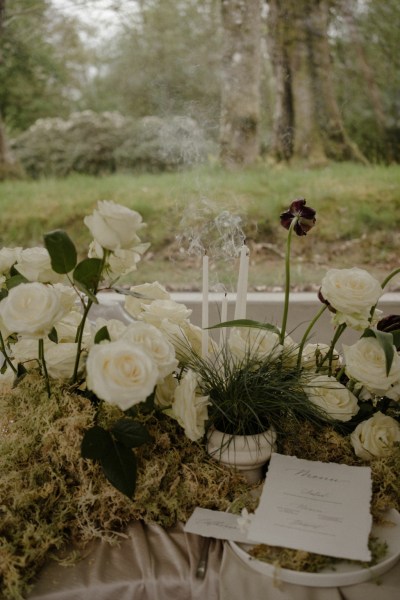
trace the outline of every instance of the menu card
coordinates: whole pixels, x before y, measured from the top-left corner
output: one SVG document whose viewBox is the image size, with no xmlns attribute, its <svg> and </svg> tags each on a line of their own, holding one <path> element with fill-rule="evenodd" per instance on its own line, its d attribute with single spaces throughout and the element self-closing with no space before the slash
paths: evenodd
<svg viewBox="0 0 400 600">
<path fill-rule="evenodd" d="M 259 503 L 248 529 L 248 536 L 252 541 L 311 552 L 339 558 L 369 561 L 371 556 L 368 546 L 368 539 L 372 524 L 372 517 L 370 513 L 370 504 L 372 493 L 371 472 L 369 467 L 356 467 L 332 463 L 305 460 L 273 453 Z"/>
</svg>

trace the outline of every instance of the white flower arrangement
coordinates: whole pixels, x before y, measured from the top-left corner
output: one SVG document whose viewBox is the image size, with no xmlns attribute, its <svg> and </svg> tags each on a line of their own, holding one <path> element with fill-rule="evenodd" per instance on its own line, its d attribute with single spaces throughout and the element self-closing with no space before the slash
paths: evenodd
<svg viewBox="0 0 400 600">
<path fill-rule="evenodd" d="M 134 495 L 136 477 L 120 461 L 121 448 L 131 467 L 134 462 L 134 448 L 150 440 L 144 426 L 135 420 L 142 406 L 176 420 L 190 441 L 201 442 L 208 427 L 220 425 L 230 434 L 258 433 L 285 418 L 307 419 L 338 428 L 348 436 L 358 457 L 368 461 L 387 454 L 400 440 L 400 357 L 398 352 L 400 332 L 395 318 L 381 319 L 377 304 L 385 286 L 400 269 L 393 272 L 382 285 L 363 269 L 331 269 L 322 280 L 320 295 L 323 305 L 298 344 L 286 332 L 290 285 L 290 247 L 292 232 L 304 236 L 315 223 L 315 212 L 300 198 L 281 217 L 281 223 L 289 230 L 286 259 L 286 289 L 282 327 L 241 319 L 217 324 L 230 334 L 222 336 L 219 344 L 190 321 L 191 312 L 185 305 L 174 302 L 163 286 L 157 283 L 134 286 L 126 293 L 125 308 L 134 320 L 129 324 L 101 318 L 92 323 L 88 318 L 101 286 L 108 286 L 128 271 L 134 270 L 147 245 L 142 243 L 138 234 L 144 225 L 139 213 L 109 201 L 99 202 L 93 214 L 83 219 L 94 238 L 87 257 L 79 262 L 74 244 L 63 231 L 55 231 L 45 235 L 45 248 L 21 249 L 3 248 L 0 252 L 1 299 L 0 304 L 0 341 L 4 359 L 0 382 L 2 390 L 17 382 L 31 369 L 39 369 L 50 396 L 53 379 L 61 380 L 96 403 L 105 402 L 120 409 L 123 418 L 109 431 L 96 424 L 85 433 L 81 449 L 85 458 L 102 461 L 104 439 L 110 440 L 106 475 L 117 488 L 130 497 Z M 331 345 L 309 343 L 310 333 L 321 314 L 330 308 L 334 330 Z M 362 332 L 360 340 L 352 346 L 344 346 L 342 357 L 336 349 L 336 344 L 347 326 Z"/>
</svg>

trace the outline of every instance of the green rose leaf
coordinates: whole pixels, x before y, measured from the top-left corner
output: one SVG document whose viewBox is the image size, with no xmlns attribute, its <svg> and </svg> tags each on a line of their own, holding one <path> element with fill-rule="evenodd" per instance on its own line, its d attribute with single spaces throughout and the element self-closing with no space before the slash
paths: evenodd
<svg viewBox="0 0 400 600">
<path fill-rule="evenodd" d="M 57 344 L 58 344 L 58 336 L 57 331 L 54 326 L 48 335 L 48 337 L 50 340 L 51 341 Z"/>
<path fill-rule="evenodd" d="M 8 290 L 6 288 L 2 288 L 1 290 L 0 288 L 0 301 L 7 297 L 8 295 Z"/>
<path fill-rule="evenodd" d="M 111 431 L 117 440 L 122 443 L 125 447 L 130 448 L 137 447 L 145 443 L 152 441 L 152 439 L 146 428 L 140 423 L 134 421 L 128 418 L 122 418 L 115 423 L 112 428 Z"/>
<path fill-rule="evenodd" d="M 102 260 L 97 258 L 88 258 L 80 262 L 74 269 L 73 276 L 74 281 L 78 288 L 86 294 L 93 302 L 98 303 L 98 301 L 93 293 L 96 290 L 100 280 L 102 268 Z"/>
<path fill-rule="evenodd" d="M 97 344 L 105 340 L 111 341 L 110 335 L 106 325 L 102 327 L 96 333 L 94 340 L 94 343 Z"/>
<path fill-rule="evenodd" d="M 77 252 L 74 244 L 66 232 L 59 230 L 54 230 L 44 235 L 44 244 L 50 255 L 52 269 L 59 274 L 66 274 L 73 270 L 77 263 Z"/>
<path fill-rule="evenodd" d="M 101 459 L 101 464 L 105 475 L 109 482 L 119 491 L 130 498 L 132 498 L 136 487 L 137 467 L 137 462 L 134 453 L 128 448 L 115 440 L 112 447 Z"/>
<path fill-rule="evenodd" d="M 113 440 L 111 434 L 103 428 L 99 426 L 93 426 L 93 427 L 85 431 L 81 444 L 81 454 L 83 458 L 98 460 L 102 460 L 113 448 Z"/>
<path fill-rule="evenodd" d="M 392 333 L 382 331 L 368 328 L 363 332 L 362 338 L 373 337 L 377 340 L 384 351 L 386 364 L 386 377 L 389 374 L 392 364 L 394 356 L 395 350 L 393 343 L 393 337 Z"/>
<path fill-rule="evenodd" d="M 267 330 L 271 331 L 275 333 L 280 334 L 279 329 L 275 326 L 269 323 L 265 323 L 252 320 L 248 319 L 239 319 L 235 320 L 232 320 L 217 324 L 206 329 L 216 329 L 224 327 L 243 327 L 260 329 Z"/>
<path fill-rule="evenodd" d="M 6 282 L 7 289 L 10 290 L 15 287 L 19 285 L 24 283 L 28 283 L 28 280 L 23 276 L 19 274 L 16 274 L 9 278 Z"/>
</svg>

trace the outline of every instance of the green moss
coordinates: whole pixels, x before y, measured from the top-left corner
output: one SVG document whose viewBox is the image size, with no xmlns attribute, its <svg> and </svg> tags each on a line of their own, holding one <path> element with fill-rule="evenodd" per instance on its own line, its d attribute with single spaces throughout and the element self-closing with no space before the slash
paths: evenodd
<svg viewBox="0 0 400 600">
<path fill-rule="evenodd" d="M 155 442 L 142 448 L 138 454 L 140 468 L 134 502 L 122 495 L 107 482 L 99 466 L 80 457 L 80 447 L 83 431 L 94 423 L 94 409 L 89 401 L 60 385 L 52 384 L 53 394 L 48 399 L 42 380 L 29 375 L 18 387 L 7 394 L 0 395 L 0 597 L 11 599 L 22 598 L 39 569 L 49 557 L 57 553 L 58 559 L 70 561 L 76 559 L 76 554 L 65 554 L 67 546 L 71 541 L 78 552 L 92 539 L 101 538 L 111 542 L 118 541 L 118 535 L 133 518 L 169 526 L 179 520 L 186 521 L 196 506 L 225 510 L 239 490 L 246 490 L 246 484 L 240 476 L 208 459 L 202 447 L 187 440 L 176 424 L 170 418 L 160 422 L 153 417 L 148 418 L 147 423 Z M 121 415 L 117 409 L 105 406 L 100 419 L 105 424 Z"/>
</svg>

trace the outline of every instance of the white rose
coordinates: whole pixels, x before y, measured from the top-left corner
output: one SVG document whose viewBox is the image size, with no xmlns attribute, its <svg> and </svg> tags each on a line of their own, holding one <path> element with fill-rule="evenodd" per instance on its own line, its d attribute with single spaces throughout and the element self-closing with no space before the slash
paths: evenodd
<svg viewBox="0 0 400 600">
<path fill-rule="evenodd" d="M 200 356 L 202 349 L 202 329 L 186 320 L 179 325 L 165 319 L 159 325 L 160 330 L 167 336 L 175 348 L 176 355 L 179 360 L 184 360 L 191 351 Z M 217 346 L 214 340 L 209 335 L 208 352 L 210 354 L 218 352 Z"/>
<path fill-rule="evenodd" d="M 165 408 L 171 406 L 178 383 L 176 377 L 170 374 L 162 381 L 158 384 L 156 388 L 155 399 L 155 404 L 161 408 Z"/>
<path fill-rule="evenodd" d="M 394 419 L 377 411 L 371 418 L 359 424 L 350 436 L 351 441 L 356 455 L 363 460 L 370 460 L 376 457 L 381 457 L 389 454 L 395 442 L 400 442 L 400 424 Z"/>
<path fill-rule="evenodd" d="M 321 288 L 321 293 L 323 297 L 338 313 L 334 318 L 336 324 L 341 323 L 345 323 L 354 328 L 362 330 L 369 325 L 370 310 L 377 303 L 383 292 L 382 288 L 378 280 L 373 277 L 365 270 L 354 267 L 350 269 L 332 269 L 328 271 L 322 281 Z"/>
<path fill-rule="evenodd" d="M 0 249 L 0 273 L 4 274 L 9 272 L 11 268 L 16 262 L 18 258 L 19 253 L 21 252 L 22 248 L 19 247 L 15 248 L 4 247 Z"/>
<path fill-rule="evenodd" d="M 140 214 L 124 206 L 115 203 L 111 201 L 99 201 L 93 214 L 84 218 L 84 222 L 91 232 L 95 241 L 104 248 L 113 251 L 121 249 L 131 249 L 141 242 L 136 232 L 143 227 L 142 218 Z"/>
<path fill-rule="evenodd" d="M 263 359 L 267 358 L 276 359 L 281 355 L 283 347 L 280 343 L 280 339 L 278 334 L 270 330 L 251 328 L 232 328 L 228 340 L 228 346 L 233 355 L 240 359 L 242 359 L 247 356 Z"/>
<path fill-rule="evenodd" d="M 0 302 L 0 314 L 6 328 L 10 331 L 29 337 L 36 339 L 44 338 L 48 335 L 55 324 L 58 321 L 64 316 L 65 312 L 60 291 L 53 287 L 40 283 L 35 282 L 31 283 L 21 284 L 11 289 L 7 297 Z"/>
<path fill-rule="evenodd" d="M 142 255 L 148 248 L 151 244 L 145 243 L 138 245 L 131 249 L 115 249 L 108 257 L 105 272 L 106 275 L 109 280 L 114 281 L 129 274 L 137 269 L 136 265 L 140 260 Z M 90 244 L 88 257 L 103 258 L 103 249 L 95 240 Z"/>
<path fill-rule="evenodd" d="M 15 362 L 20 363 L 26 363 L 33 360 L 38 361 L 38 342 L 36 339 L 24 338 L 20 338 L 12 347 L 12 352 Z M 45 352 L 49 342 L 47 338 L 44 342 Z"/>
<path fill-rule="evenodd" d="M 149 304 L 154 300 L 170 300 L 170 295 L 160 283 L 156 282 L 150 283 L 152 284 L 146 283 L 131 287 L 130 291 L 141 295 L 144 298 L 138 298 L 134 296 L 127 295 L 125 299 L 125 310 L 131 315 L 136 318 L 139 316 L 143 309 L 143 306 Z"/>
<path fill-rule="evenodd" d="M 348 421 L 359 412 L 358 399 L 344 386 L 333 377 L 326 375 L 320 375 L 311 380 L 305 388 L 306 393 L 310 401 L 317 406 L 323 409 L 331 418 L 342 421 Z"/>
<path fill-rule="evenodd" d="M 46 248 L 40 247 L 26 248 L 20 252 L 15 267 L 18 272 L 30 282 L 55 283 L 65 280 L 65 276 L 57 273 L 52 269 L 50 256 Z"/>
<path fill-rule="evenodd" d="M 198 383 L 197 376 L 194 371 L 189 370 L 184 374 L 175 391 L 174 401 L 170 413 L 184 429 L 186 435 L 191 441 L 196 441 L 202 438 L 205 432 L 205 423 L 208 418 L 208 414 L 207 407 L 209 403 L 208 397 L 201 396 L 196 394 Z"/>
<path fill-rule="evenodd" d="M 87 385 L 99 398 L 119 407 L 124 410 L 144 401 L 153 391 L 158 378 L 158 370 L 151 358 L 142 348 L 136 347 L 124 339 L 95 345 L 90 349 L 86 362 L 87 378 Z"/>
<path fill-rule="evenodd" d="M 71 342 L 75 342 L 78 328 L 82 319 L 82 313 L 77 310 L 71 310 L 59 321 L 56 323 L 55 327 L 57 331 L 58 341 L 60 343 Z M 91 331 L 91 325 L 87 320 L 85 323 L 83 335 L 83 341 L 84 345 L 89 345 L 92 336 Z"/>
<path fill-rule="evenodd" d="M 323 360 L 322 369 L 329 368 L 329 359 L 324 360 L 330 349 L 329 345 L 321 343 L 309 343 L 303 348 L 302 357 L 302 365 L 305 369 L 314 370 L 321 366 Z M 332 368 L 335 369 L 340 363 L 340 355 L 336 349 L 334 349 L 332 364 Z"/>
<path fill-rule="evenodd" d="M 93 336 L 93 341 L 97 332 L 105 326 L 107 329 L 110 337 L 110 341 L 115 341 L 121 338 L 127 329 L 127 325 L 118 319 L 109 319 L 109 320 L 99 317 L 95 322 Z"/>
<path fill-rule="evenodd" d="M 142 346 L 151 357 L 157 366 L 159 371 L 159 379 L 161 380 L 166 376 L 174 371 L 178 364 L 175 355 L 175 351 L 173 346 L 166 338 L 161 331 L 152 325 L 142 322 L 136 322 L 129 325 L 121 338 L 127 340 L 133 344 Z"/>
<path fill-rule="evenodd" d="M 178 325 L 183 323 L 190 315 L 193 312 L 184 305 L 185 304 L 178 303 L 172 300 L 155 300 L 147 305 L 143 305 L 143 310 L 139 317 L 141 319 L 159 328 L 163 320 L 167 320 Z"/>
<path fill-rule="evenodd" d="M 49 376 L 55 379 L 70 379 L 73 375 L 77 352 L 77 344 L 69 342 L 65 343 L 59 343 L 57 344 L 51 342 L 45 345 L 44 356 Z M 83 370 L 84 362 L 84 353 L 81 352 L 79 364 L 79 371 Z"/>
<path fill-rule="evenodd" d="M 384 350 L 376 339 L 372 337 L 367 337 L 359 340 L 351 346 L 343 345 L 343 350 L 345 361 L 345 370 L 348 377 L 362 384 L 370 393 L 378 395 L 383 395 L 400 382 L 400 356 L 395 352 L 390 372 L 386 376 L 386 360 Z"/>
</svg>

